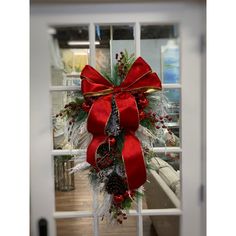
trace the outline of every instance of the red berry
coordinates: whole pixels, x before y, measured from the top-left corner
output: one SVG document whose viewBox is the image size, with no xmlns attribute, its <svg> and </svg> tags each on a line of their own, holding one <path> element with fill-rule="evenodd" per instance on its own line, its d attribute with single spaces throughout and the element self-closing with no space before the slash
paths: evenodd
<svg viewBox="0 0 236 236">
<path fill-rule="evenodd" d="M 145 107 L 149 104 L 149 102 L 145 97 L 140 99 L 139 100 L 138 102 L 140 106 L 144 108 Z"/>
<path fill-rule="evenodd" d="M 124 201 L 124 197 L 121 195 L 115 195 L 114 198 L 113 198 L 115 203 L 120 203 Z"/>
<path fill-rule="evenodd" d="M 90 108 L 90 104 L 89 106 L 85 101 L 82 105 L 82 109 L 86 112 L 89 112 Z"/>
<path fill-rule="evenodd" d="M 129 191 L 126 191 L 123 196 L 126 198 L 129 198 Z"/>
<path fill-rule="evenodd" d="M 114 146 L 116 143 L 116 139 L 114 137 L 110 136 L 108 139 L 108 143 L 112 146 Z"/>
<path fill-rule="evenodd" d="M 140 111 L 139 114 L 139 119 L 141 120 L 145 118 L 145 115 L 144 111 Z"/>
<path fill-rule="evenodd" d="M 162 128 L 167 128 L 167 126 L 163 125 Z"/>
<path fill-rule="evenodd" d="M 156 126 L 157 129 L 161 128 L 159 127 L 161 126 Z"/>
</svg>

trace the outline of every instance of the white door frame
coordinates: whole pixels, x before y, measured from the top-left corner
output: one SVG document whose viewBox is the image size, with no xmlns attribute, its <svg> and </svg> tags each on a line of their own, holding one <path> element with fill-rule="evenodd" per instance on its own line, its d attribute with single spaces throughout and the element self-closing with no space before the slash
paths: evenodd
<svg viewBox="0 0 236 236">
<path fill-rule="evenodd" d="M 65 218 L 94 216 L 93 212 L 55 212 L 54 180 L 53 167 L 53 156 L 72 152 L 61 150 L 52 150 L 51 108 L 50 91 L 69 90 L 74 88 L 51 86 L 48 41 L 47 27 L 51 25 L 74 25 L 89 24 L 90 41 L 91 65 L 95 66 L 95 48 L 94 44 L 95 38 L 94 23 L 133 23 L 135 27 L 135 34 L 136 56 L 140 55 L 140 23 L 154 23 L 158 24 L 171 23 L 179 23 L 181 51 L 181 85 L 169 85 L 169 87 L 181 87 L 182 139 L 182 146 L 178 148 L 159 148 L 158 151 L 173 151 L 182 152 L 182 209 L 170 209 L 142 210 L 141 201 L 137 212 L 131 210 L 131 215 L 138 216 L 139 235 L 142 236 L 142 215 L 181 215 L 181 236 L 194 236 L 205 235 L 205 230 L 202 225 L 201 218 L 205 211 L 200 196 L 200 191 L 205 183 L 201 170 L 205 163 L 205 159 L 202 163 L 202 138 L 204 134 L 202 120 L 202 104 L 203 100 L 201 87 L 203 83 L 201 58 L 200 41 L 201 36 L 204 32 L 204 7 L 200 5 L 151 3 L 149 4 L 87 4 L 75 5 L 32 5 L 31 10 L 31 104 L 31 154 L 31 235 L 38 235 L 37 228 L 37 223 L 40 217 L 47 218 L 49 225 L 49 236 L 55 236 L 55 225 L 54 218 Z M 95 217 L 93 229 L 97 230 L 99 220 Z M 96 207 L 96 200 L 93 205 Z"/>
</svg>

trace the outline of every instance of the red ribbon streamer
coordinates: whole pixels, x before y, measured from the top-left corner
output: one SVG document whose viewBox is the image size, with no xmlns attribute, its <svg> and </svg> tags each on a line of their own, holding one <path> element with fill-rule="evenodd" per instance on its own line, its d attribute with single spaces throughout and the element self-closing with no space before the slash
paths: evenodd
<svg viewBox="0 0 236 236">
<path fill-rule="evenodd" d="M 135 189 L 146 183 L 146 169 L 141 145 L 139 139 L 135 136 L 135 132 L 138 128 L 140 120 L 139 119 L 139 113 L 135 99 L 132 93 L 133 91 L 149 92 L 157 90 L 161 90 L 161 82 L 157 74 L 152 72 L 150 66 L 140 57 L 138 57 L 131 67 L 124 80 L 120 86 L 114 86 L 92 67 L 87 64 L 81 73 L 82 85 L 82 92 L 85 97 L 94 96 L 100 96 L 93 104 L 89 112 L 87 124 L 88 131 L 93 134 L 93 138 L 87 149 L 87 162 L 96 168 L 97 168 L 96 157 L 97 150 L 102 143 L 106 142 L 107 138 L 105 130 L 108 121 L 111 113 L 111 101 L 113 95 L 119 112 L 120 122 L 120 127 L 125 130 L 124 143 L 122 151 L 122 157 L 124 162 L 129 189 Z"/>
</svg>

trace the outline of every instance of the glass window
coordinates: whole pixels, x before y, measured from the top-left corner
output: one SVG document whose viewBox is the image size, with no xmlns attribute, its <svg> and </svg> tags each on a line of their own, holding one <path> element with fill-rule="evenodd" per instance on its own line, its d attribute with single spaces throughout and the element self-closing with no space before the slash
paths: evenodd
<svg viewBox="0 0 236 236">
<path fill-rule="evenodd" d="M 150 171 L 148 174 L 148 182 L 146 182 L 144 186 L 145 190 L 145 194 L 143 198 L 143 209 L 157 209 L 176 208 L 180 208 L 181 196 L 181 154 L 179 153 L 171 153 L 156 153 L 156 155 L 149 164 Z"/>
<path fill-rule="evenodd" d="M 75 167 L 78 162 L 73 156 L 54 156 L 54 171 L 55 193 L 55 207 L 56 211 L 92 211 L 92 201 L 93 203 L 92 194 L 92 190 L 89 182 L 88 175 L 89 171 L 85 170 L 79 173 L 71 173 L 72 168 Z"/>
<path fill-rule="evenodd" d="M 143 235 L 146 236 L 156 236 L 160 235 L 167 236 L 179 236 L 180 234 L 180 217 L 178 216 L 143 216 Z"/>
<path fill-rule="evenodd" d="M 95 25 L 96 44 L 95 42 L 96 50 L 96 69 L 102 73 L 103 75 L 112 76 L 113 67 L 116 62 L 116 54 L 119 54 L 122 50 L 122 52 L 127 51 L 129 55 L 134 54 L 135 50 L 134 35 L 133 25 Z"/>
<path fill-rule="evenodd" d="M 179 54 L 178 31 L 178 27 L 175 25 L 141 25 L 141 56 L 147 61 L 154 71 L 156 71 L 164 84 L 175 83 L 180 83 L 179 58 Z"/>
<path fill-rule="evenodd" d="M 83 68 L 89 61 L 90 52 L 89 47 L 89 41 L 88 26 L 84 25 L 84 26 L 59 27 L 54 27 L 49 29 L 49 40 L 51 59 L 51 81 L 52 85 L 61 86 L 59 85 L 67 86 L 80 85 L 80 73 Z"/>
<path fill-rule="evenodd" d="M 57 219 L 56 222 L 57 236 L 92 236 L 94 235 L 93 230 L 93 220 L 92 218 L 84 217 L 83 218 L 67 219 Z"/>
</svg>

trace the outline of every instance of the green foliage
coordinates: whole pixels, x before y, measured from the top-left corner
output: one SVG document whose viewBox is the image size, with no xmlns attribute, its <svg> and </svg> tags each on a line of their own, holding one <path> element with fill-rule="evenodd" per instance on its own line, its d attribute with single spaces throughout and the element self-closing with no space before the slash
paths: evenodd
<svg viewBox="0 0 236 236">
<path fill-rule="evenodd" d="M 80 110 L 77 114 L 76 118 L 76 122 L 82 122 L 86 120 L 84 119 L 86 119 L 88 114 L 84 111 L 82 110 Z"/>
<path fill-rule="evenodd" d="M 130 198 L 126 198 L 122 203 L 121 205 L 123 209 L 129 210 L 130 209 L 132 204 L 132 200 Z"/>
<path fill-rule="evenodd" d="M 140 123 L 140 124 L 148 129 L 153 132 L 155 132 L 155 128 L 156 129 L 154 124 L 152 123 L 150 119 L 144 118 L 146 119 L 141 120 Z"/>
<path fill-rule="evenodd" d="M 106 71 L 102 69 L 101 68 L 101 73 L 112 85 L 113 83 L 113 81 L 111 76 L 110 73 L 109 73 Z"/>
<path fill-rule="evenodd" d="M 124 52 L 120 52 L 120 58 L 118 58 L 118 53 L 116 57 L 117 61 L 115 65 L 113 66 L 113 70 L 112 75 L 111 75 L 104 70 L 101 71 L 101 72 L 107 80 L 113 84 L 113 85 L 118 86 L 121 84 L 131 67 L 135 60 L 135 58 L 134 54 L 129 55 L 127 51 L 126 49 Z"/>
<path fill-rule="evenodd" d="M 143 199 L 141 198 L 145 195 L 141 192 L 138 191 L 138 189 L 135 193 L 135 196 L 137 201 L 141 199 Z"/>
</svg>

